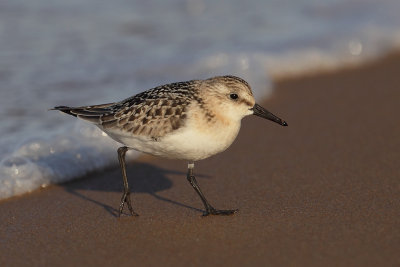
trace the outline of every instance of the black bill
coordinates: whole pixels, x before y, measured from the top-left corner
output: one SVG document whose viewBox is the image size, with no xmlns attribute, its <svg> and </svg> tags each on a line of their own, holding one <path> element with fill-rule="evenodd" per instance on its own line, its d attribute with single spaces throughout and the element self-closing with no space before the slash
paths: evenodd
<svg viewBox="0 0 400 267">
<path fill-rule="evenodd" d="M 253 108 L 250 109 L 253 110 L 253 114 L 260 117 L 270 120 L 279 124 L 283 126 L 288 126 L 288 124 L 284 121 L 270 112 L 259 105 L 257 104 L 255 104 Z"/>
</svg>

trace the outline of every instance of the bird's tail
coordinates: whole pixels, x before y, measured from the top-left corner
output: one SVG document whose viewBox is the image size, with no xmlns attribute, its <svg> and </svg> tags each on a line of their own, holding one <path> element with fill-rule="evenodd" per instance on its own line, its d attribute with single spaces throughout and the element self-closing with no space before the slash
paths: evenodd
<svg viewBox="0 0 400 267">
<path fill-rule="evenodd" d="M 104 115 L 108 115 L 112 111 L 110 107 L 116 103 L 109 103 L 107 104 L 95 105 L 89 106 L 75 107 L 61 106 L 57 106 L 49 110 L 58 110 L 62 112 L 94 123 L 99 123 L 99 119 Z"/>
<path fill-rule="evenodd" d="M 72 113 L 71 111 L 76 108 L 65 106 L 57 106 L 48 110 L 58 110 L 67 114 L 77 117 L 77 114 Z"/>
</svg>

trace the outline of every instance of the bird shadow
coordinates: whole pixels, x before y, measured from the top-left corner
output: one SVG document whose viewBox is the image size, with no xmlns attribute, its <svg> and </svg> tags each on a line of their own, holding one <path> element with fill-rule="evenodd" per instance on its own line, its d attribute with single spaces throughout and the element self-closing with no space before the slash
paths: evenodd
<svg viewBox="0 0 400 267">
<path fill-rule="evenodd" d="M 127 165 L 128 181 L 131 193 L 146 193 L 161 201 L 200 212 L 204 210 L 199 209 L 159 195 L 157 193 L 164 190 L 170 189 L 173 185 L 172 181 L 166 176 L 170 174 L 186 177 L 186 173 L 161 168 L 145 163 L 135 163 Z M 120 192 L 122 197 L 123 187 L 121 171 L 118 167 L 102 172 L 91 173 L 87 179 L 66 183 L 63 186 L 66 191 L 75 196 L 103 207 L 108 213 L 115 217 L 119 217 L 119 209 L 111 206 L 89 197 L 82 192 L 87 191 Z M 199 177 L 209 177 L 204 175 L 196 175 Z"/>
</svg>

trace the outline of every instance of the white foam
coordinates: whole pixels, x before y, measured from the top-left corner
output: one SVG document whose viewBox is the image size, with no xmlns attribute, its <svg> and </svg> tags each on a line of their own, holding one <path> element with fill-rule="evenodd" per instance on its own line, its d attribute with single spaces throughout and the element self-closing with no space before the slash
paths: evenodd
<svg viewBox="0 0 400 267">
<path fill-rule="evenodd" d="M 50 184 L 64 182 L 84 175 L 95 170 L 100 170 L 108 166 L 117 164 L 117 150 L 118 144 L 96 127 L 77 120 L 73 129 L 64 129 L 68 134 L 60 132 L 51 135 L 44 138 L 40 137 L 31 138 L 27 140 L 22 144 L 11 154 L 5 157 L 0 163 L 0 198 L 6 198 L 34 190 L 40 187 L 45 187 Z M 129 156 L 137 156 L 138 152 L 129 152 Z"/>
</svg>

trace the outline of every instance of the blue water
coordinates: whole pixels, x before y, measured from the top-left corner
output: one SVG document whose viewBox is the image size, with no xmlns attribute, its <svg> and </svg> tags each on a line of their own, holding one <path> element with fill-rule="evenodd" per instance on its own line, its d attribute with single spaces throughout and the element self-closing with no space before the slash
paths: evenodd
<svg viewBox="0 0 400 267">
<path fill-rule="evenodd" d="M 359 63 L 400 47 L 400 0 L 327 0 L 323 1 L 309 0 L 286 1 L 282 0 L 213 1 L 209 0 L 162 0 L 142 1 L 112 0 L 0 0 L 0 137 L 0 199 L 27 192 L 52 183 L 61 182 L 80 177 L 93 170 L 116 164 L 116 144 L 96 128 L 72 118 L 47 109 L 57 105 L 84 105 L 117 101 L 141 91 L 168 82 L 204 78 L 222 74 L 232 74 L 245 78 L 252 86 L 257 98 L 267 97 L 272 89 L 271 80 L 276 77 Z"/>
</svg>

